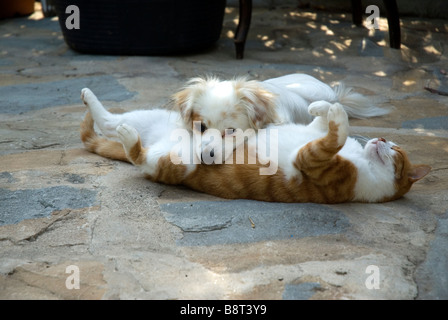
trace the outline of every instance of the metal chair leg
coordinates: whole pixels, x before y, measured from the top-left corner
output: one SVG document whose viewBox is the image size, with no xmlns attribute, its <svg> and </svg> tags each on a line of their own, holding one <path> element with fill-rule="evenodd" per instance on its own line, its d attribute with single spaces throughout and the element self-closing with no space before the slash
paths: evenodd
<svg viewBox="0 0 448 320">
<path fill-rule="evenodd" d="M 396 1 L 387 0 L 383 0 L 384 5 L 386 9 L 386 14 L 388 22 L 389 35 L 390 41 L 390 47 L 396 49 L 400 49 L 401 45 L 401 35 L 399 15 L 398 9 Z"/>
<path fill-rule="evenodd" d="M 252 0 L 239 0 L 239 22 L 235 34 L 234 40 L 236 51 L 236 59 L 242 59 L 244 55 L 244 48 L 251 21 L 252 5 Z M 401 34 L 399 16 L 396 0 L 382 0 L 386 9 L 386 14 L 388 22 L 390 45 L 391 48 L 400 49 L 401 43 Z M 362 4 L 360 0 L 351 0 L 353 17 L 353 23 L 358 26 L 362 26 Z"/>
<path fill-rule="evenodd" d="M 252 5 L 252 0 L 239 0 L 239 22 L 237 28 L 235 32 L 234 40 L 236 51 L 236 59 L 242 59 L 244 55 L 244 49 L 247 36 L 250 26 L 251 21 Z"/>
<path fill-rule="evenodd" d="M 388 25 L 390 42 L 390 47 L 396 49 L 400 49 L 401 43 L 401 32 L 400 27 L 399 14 L 397 5 L 396 0 L 383 0 L 384 5 L 386 9 L 386 16 L 388 21 Z M 363 13 L 361 0 L 351 0 L 352 10 L 352 15 L 353 23 L 357 26 L 362 26 L 362 15 Z"/>
<path fill-rule="evenodd" d="M 352 10 L 352 16 L 353 24 L 355 24 L 357 26 L 361 26 L 362 24 L 362 16 L 363 12 L 362 8 L 362 4 L 360 0 L 351 0 Z"/>
</svg>

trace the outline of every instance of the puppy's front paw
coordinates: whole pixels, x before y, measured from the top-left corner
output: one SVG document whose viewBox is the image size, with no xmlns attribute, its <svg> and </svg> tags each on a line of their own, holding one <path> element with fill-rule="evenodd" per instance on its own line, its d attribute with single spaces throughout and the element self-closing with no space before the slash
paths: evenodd
<svg viewBox="0 0 448 320">
<path fill-rule="evenodd" d="M 329 108 L 330 110 L 331 104 L 331 103 L 322 100 L 320 101 L 316 101 L 310 104 L 308 108 L 308 113 L 313 116 L 326 116 L 328 113 Z"/>
<path fill-rule="evenodd" d="M 332 121 L 337 126 L 338 134 L 338 144 L 342 146 L 345 142 L 347 138 L 349 130 L 349 125 L 348 116 L 342 105 L 338 103 L 336 103 L 332 105 L 328 111 L 327 120 L 328 118 L 329 125 Z"/>
<path fill-rule="evenodd" d="M 129 149 L 133 147 L 138 141 L 139 139 L 139 135 L 136 129 L 126 124 L 120 124 L 116 129 L 119 138 L 125 148 Z"/>
</svg>

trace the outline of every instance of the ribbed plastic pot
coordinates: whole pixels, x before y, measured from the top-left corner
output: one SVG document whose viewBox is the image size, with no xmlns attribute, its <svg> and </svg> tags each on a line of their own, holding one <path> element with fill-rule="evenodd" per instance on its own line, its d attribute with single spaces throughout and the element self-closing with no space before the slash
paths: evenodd
<svg viewBox="0 0 448 320">
<path fill-rule="evenodd" d="M 76 51 L 84 53 L 118 55 L 156 55 L 182 53 L 201 50 L 211 46 L 219 39 L 222 28 L 226 0 L 85 0 L 53 0 L 65 41 L 69 47 Z M 78 8 L 79 15 L 74 17 L 75 11 L 66 10 L 69 5 L 74 5 Z M 79 18 L 79 28 L 73 28 L 73 20 Z"/>
</svg>

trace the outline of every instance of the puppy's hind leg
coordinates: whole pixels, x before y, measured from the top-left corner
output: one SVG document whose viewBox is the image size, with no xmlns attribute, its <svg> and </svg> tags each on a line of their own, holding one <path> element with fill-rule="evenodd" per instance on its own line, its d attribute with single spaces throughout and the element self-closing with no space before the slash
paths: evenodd
<svg viewBox="0 0 448 320">
<path fill-rule="evenodd" d="M 95 122 L 103 134 L 109 137 L 117 137 L 116 128 L 119 122 L 119 116 L 111 113 L 107 111 L 92 91 L 87 88 L 81 89 L 81 99 L 86 106 L 88 107 Z"/>
</svg>

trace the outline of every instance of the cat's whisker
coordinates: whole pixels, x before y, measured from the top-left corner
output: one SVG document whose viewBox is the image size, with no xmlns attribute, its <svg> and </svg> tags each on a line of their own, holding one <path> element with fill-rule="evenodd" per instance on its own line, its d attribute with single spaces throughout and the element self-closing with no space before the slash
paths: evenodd
<svg viewBox="0 0 448 320">
<path fill-rule="evenodd" d="M 385 153 L 385 157 L 388 158 L 386 159 L 392 162 L 394 161 L 393 157 L 390 153 L 386 152 L 388 153 Z"/>
<path fill-rule="evenodd" d="M 356 140 L 364 147 L 366 143 L 370 140 L 372 139 L 370 138 L 365 136 L 359 135 L 354 135 L 350 137 L 354 138 Z"/>
</svg>

